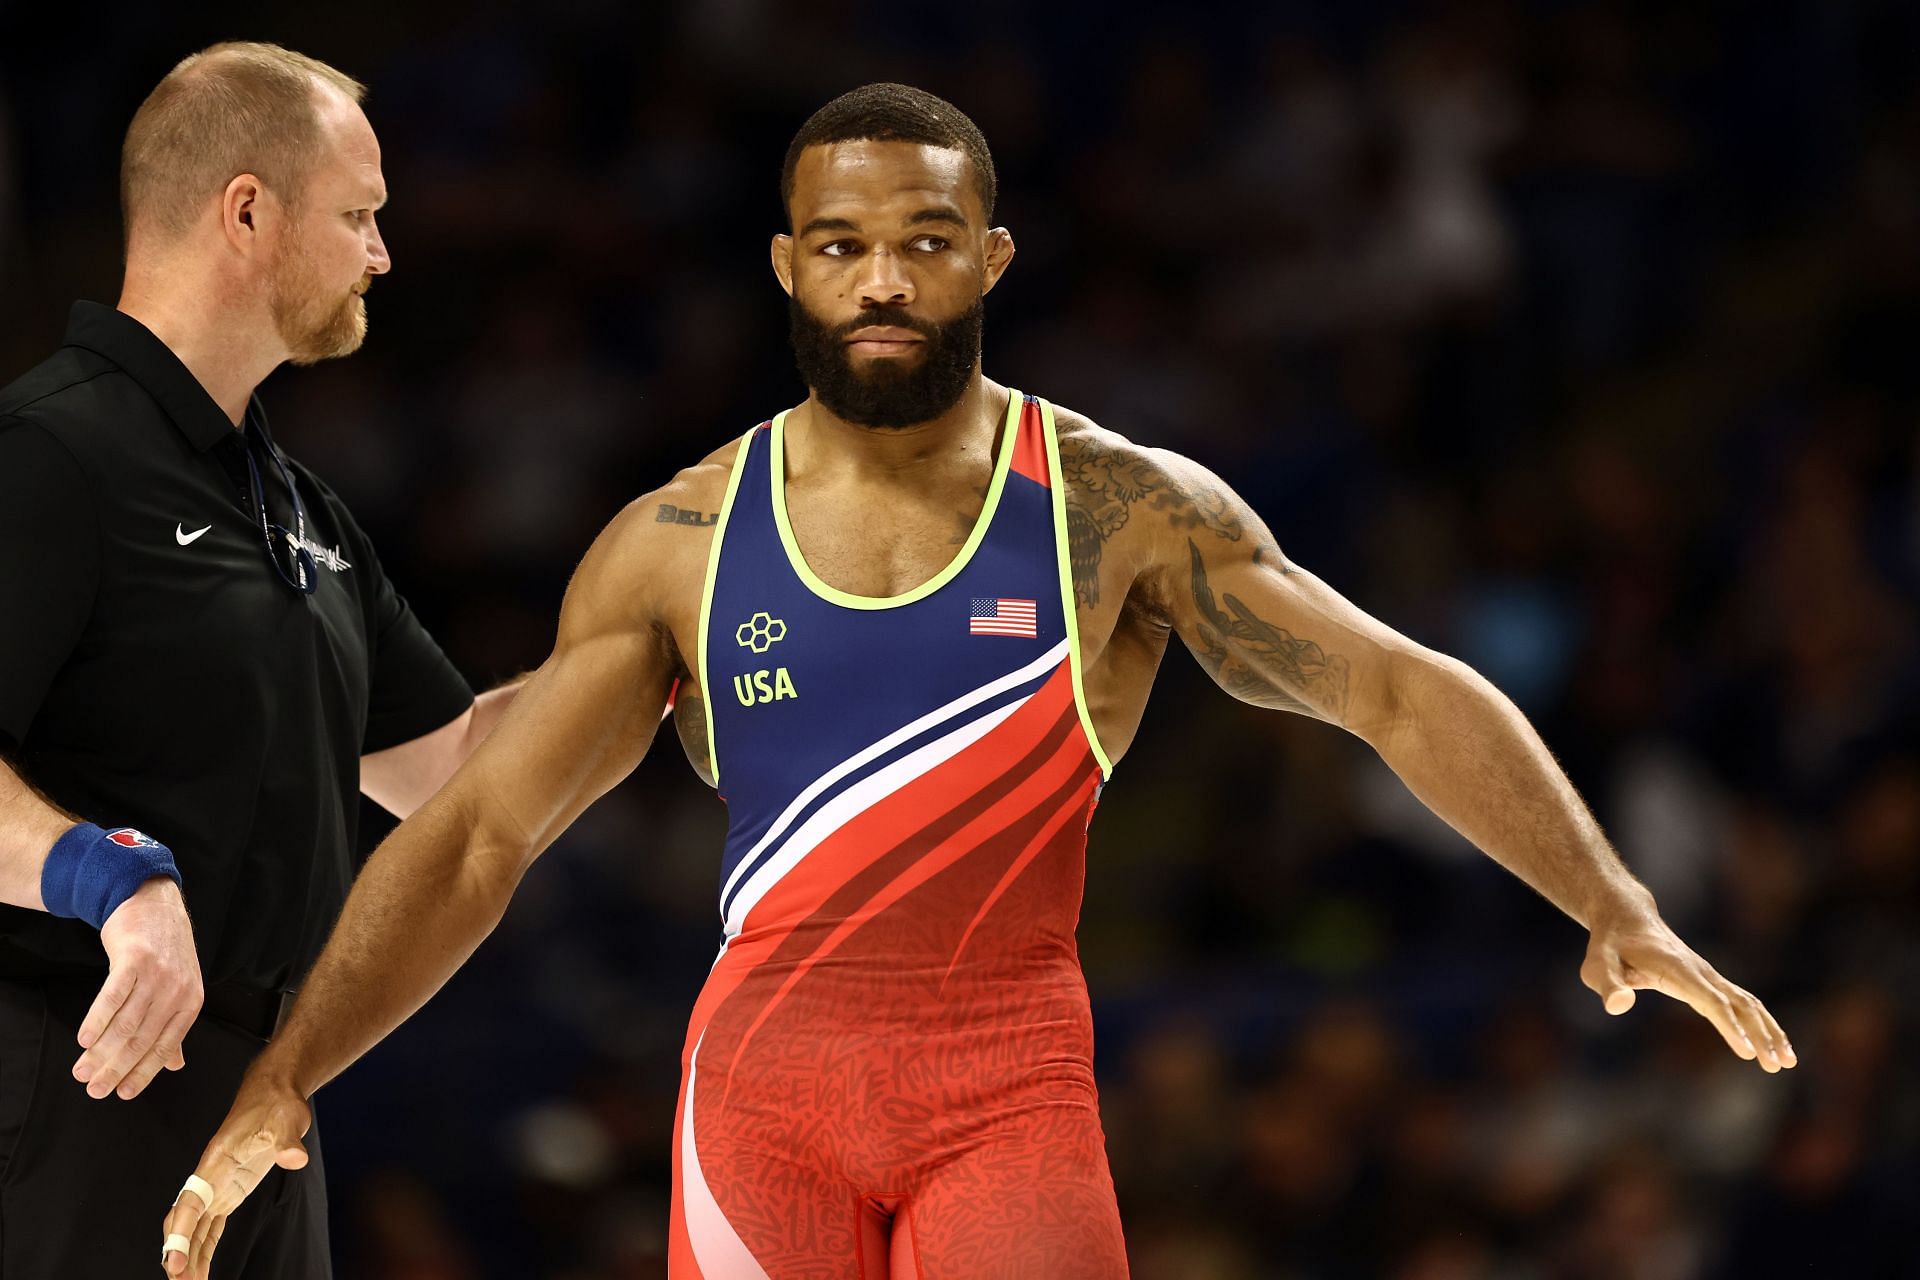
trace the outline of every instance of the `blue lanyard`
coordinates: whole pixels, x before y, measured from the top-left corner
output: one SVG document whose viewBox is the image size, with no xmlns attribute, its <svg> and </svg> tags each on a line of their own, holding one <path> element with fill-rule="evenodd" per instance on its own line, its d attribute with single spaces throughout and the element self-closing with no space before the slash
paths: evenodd
<svg viewBox="0 0 1920 1280">
<path fill-rule="evenodd" d="M 282 580 L 305 594 L 311 594 L 317 589 L 317 564 L 308 548 L 304 507 L 290 470 L 271 442 L 262 440 L 291 498 L 296 529 L 290 531 L 273 524 L 270 520 L 264 487 L 251 441 L 242 439 L 250 477 L 252 496 L 269 559 Z M 293 553 L 294 574 L 289 575 L 276 552 L 274 534 L 276 529 L 284 535 Z"/>
</svg>

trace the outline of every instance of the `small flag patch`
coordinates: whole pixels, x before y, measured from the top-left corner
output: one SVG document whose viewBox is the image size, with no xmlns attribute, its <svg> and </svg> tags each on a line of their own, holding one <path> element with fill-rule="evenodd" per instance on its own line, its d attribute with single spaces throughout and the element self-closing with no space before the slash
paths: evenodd
<svg viewBox="0 0 1920 1280">
<path fill-rule="evenodd" d="M 987 598 L 972 598 L 968 634 L 1037 638 L 1037 602 L 1029 599 Z"/>
</svg>

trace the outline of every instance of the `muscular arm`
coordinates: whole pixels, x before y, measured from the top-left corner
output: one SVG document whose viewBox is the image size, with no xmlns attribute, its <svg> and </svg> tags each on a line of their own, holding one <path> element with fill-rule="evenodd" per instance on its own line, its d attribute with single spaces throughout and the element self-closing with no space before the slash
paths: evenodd
<svg viewBox="0 0 1920 1280">
<path fill-rule="evenodd" d="M 307 1162 L 300 1140 L 312 1120 L 307 1098 L 421 1006 L 458 968 L 499 921 L 525 870 L 584 809 L 633 770 L 651 743 L 682 660 L 669 619 L 675 606 L 697 598 L 709 543 L 655 514 L 664 501 L 688 507 L 706 502 L 731 457 L 731 446 L 622 512 L 590 549 L 567 590 L 553 653 L 518 691 L 501 722 L 452 777 L 375 851 L 360 876 L 286 1023 L 249 1070 L 226 1119 L 203 1153 L 195 1174 L 212 1184 L 206 1199 L 194 1188 L 180 1195 L 163 1226 L 163 1261 L 169 1274 L 204 1280 L 228 1216 L 276 1165 L 297 1169 Z"/>
<path fill-rule="evenodd" d="M 333 934 L 305 983 L 287 1024 L 260 1060 L 256 1072 L 283 1080 L 306 1097 L 371 1047 L 428 999 L 496 925 L 526 868 L 588 805 L 630 772 L 650 745 L 678 661 L 651 588 L 664 577 L 649 564 L 655 549 L 650 506 L 636 505 L 610 525 L 584 559 L 566 595 L 553 654 L 524 684 L 508 714 L 452 778 L 379 847 L 358 877 Z"/>
<path fill-rule="evenodd" d="M 1347 728 L 1368 742 L 1419 799 L 1460 833 L 1585 927 L 1601 917 L 1651 909 L 1651 897 L 1621 862 L 1590 813 L 1537 734 L 1512 702 L 1467 665 L 1415 643 L 1362 612 L 1309 572 L 1287 561 L 1261 528 L 1262 538 L 1247 550 L 1208 547 L 1188 538 L 1185 593 L 1171 592 L 1173 624 L 1205 669 L 1229 692 L 1249 703 L 1307 714 Z"/>
<path fill-rule="evenodd" d="M 1127 477 L 1124 512 L 1107 515 L 1108 525 L 1139 524 L 1123 549 L 1138 562 L 1133 594 L 1177 632 L 1217 684 L 1245 702 L 1314 716 L 1367 740 L 1421 801 L 1468 839 L 1590 930 L 1593 940 L 1581 975 L 1615 1013 L 1631 1006 L 1634 987 L 1653 989 L 1684 1000 L 1713 1022 L 1735 1052 L 1773 1071 L 1794 1061 L 1784 1035 L 1759 1001 L 1715 973 L 1662 923 L 1651 895 L 1627 870 L 1538 735 L 1510 700 L 1464 664 L 1417 644 L 1371 617 L 1284 556 L 1264 524 L 1219 478 L 1189 460 L 1092 429 L 1074 452 L 1104 456 L 1087 474 Z"/>
</svg>

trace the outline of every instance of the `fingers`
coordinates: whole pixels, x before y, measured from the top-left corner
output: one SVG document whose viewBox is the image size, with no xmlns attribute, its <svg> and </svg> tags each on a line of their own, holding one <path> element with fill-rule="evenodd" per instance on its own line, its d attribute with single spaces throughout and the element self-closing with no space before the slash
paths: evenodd
<svg viewBox="0 0 1920 1280">
<path fill-rule="evenodd" d="M 1755 1005 L 1765 1022 L 1782 1054 L 1782 1062 L 1787 1068 L 1797 1066 L 1797 1054 L 1783 1029 L 1771 1013 L 1757 998 L 1749 996 L 1754 1001 Z"/>
<path fill-rule="evenodd" d="M 162 1266 L 169 1277 L 205 1280 L 228 1215 L 255 1189 L 268 1164 L 263 1160 L 257 1170 L 238 1158 L 217 1137 L 164 1220 Z"/>
<path fill-rule="evenodd" d="M 1712 1024 L 1737 1056 L 1750 1061 L 1758 1057 L 1758 1050 L 1741 1024 L 1726 996 L 1706 976 L 1685 971 L 1661 976 L 1656 986 L 1661 992 L 1684 1002 Z"/>
<path fill-rule="evenodd" d="M 137 985 L 115 1009 L 102 1034 L 78 1059 L 73 1069 L 74 1078 L 87 1084 L 87 1093 L 95 1099 L 104 1098 L 153 1046 L 158 1030 L 146 1027 L 152 1012 L 152 1002 Z"/>
<path fill-rule="evenodd" d="M 197 1166 L 164 1219 L 162 1257 L 165 1273 L 176 1280 L 205 1280 L 227 1217 L 253 1193 L 273 1166 L 299 1170 L 308 1163 L 309 1156 L 300 1140 L 311 1126 L 311 1110 L 304 1097 L 286 1085 L 250 1076 L 243 1084 L 232 1110 L 203 1152 Z"/>
<path fill-rule="evenodd" d="M 181 1011 L 175 1013 L 162 1029 L 149 1050 L 139 1060 L 120 1083 L 117 1090 L 118 1096 L 124 1100 L 137 1096 L 162 1068 L 176 1069 L 185 1062 L 180 1046 L 193 1019 L 191 1012 Z"/>
<path fill-rule="evenodd" d="M 1794 1065 L 1797 1061 L 1784 1032 L 1759 1000 L 1743 989 L 1715 975 L 1737 1017 L 1758 1051 L 1758 1062 L 1769 1074 Z"/>
<path fill-rule="evenodd" d="M 111 973 L 93 1002 L 78 1031 L 77 1040 L 83 1050 L 90 1050 L 105 1031 L 132 992 L 135 982 L 130 971 L 118 970 Z M 76 1076 L 83 1081 L 89 1078 L 76 1072 Z"/>
<path fill-rule="evenodd" d="M 204 1230 L 196 1236 L 194 1244 L 192 1280 L 208 1280 L 212 1257 L 223 1233 L 227 1218 L 224 1214 L 207 1218 L 203 1224 Z"/>
<path fill-rule="evenodd" d="M 169 1276 L 178 1277 L 186 1274 L 191 1265 L 193 1241 L 207 1217 L 208 1199 L 190 1185 L 182 1190 L 163 1222 L 164 1239 L 162 1257 L 163 1268 Z"/>
<path fill-rule="evenodd" d="M 1659 984 L 1662 991 L 1684 1001 L 1712 1023 L 1737 1056 L 1755 1063 L 1770 1074 L 1797 1063 L 1783 1032 L 1756 998 L 1723 978 L 1703 961 L 1695 960 L 1699 973 L 1688 972 Z"/>
<path fill-rule="evenodd" d="M 122 1099 L 136 1096 L 161 1068 L 185 1065 L 180 1044 L 202 1004 L 203 988 L 189 919 L 176 885 L 165 877 L 152 879 L 117 907 L 102 926 L 99 938 L 109 960 L 109 975 L 76 1036 L 84 1051 L 72 1072 L 96 1099 L 118 1090 Z"/>
<path fill-rule="evenodd" d="M 224 1216 L 210 1213 L 201 1217 L 194 1225 L 186 1253 L 180 1256 L 181 1264 L 179 1271 L 175 1272 L 170 1270 L 169 1274 L 186 1276 L 193 1280 L 205 1280 L 209 1270 L 213 1243 L 217 1242 L 214 1232 L 216 1225 L 224 1222 Z"/>
<path fill-rule="evenodd" d="M 185 1064 L 181 1044 L 199 1009 L 201 997 L 197 979 L 156 973 L 144 979 L 128 975 L 139 972 L 138 965 L 112 973 L 90 1009 L 77 1038 L 85 1049 L 72 1070 L 74 1078 L 86 1084 L 89 1095 L 98 1100 L 117 1090 L 122 1099 L 135 1097 L 162 1068 L 177 1069 Z"/>
</svg>

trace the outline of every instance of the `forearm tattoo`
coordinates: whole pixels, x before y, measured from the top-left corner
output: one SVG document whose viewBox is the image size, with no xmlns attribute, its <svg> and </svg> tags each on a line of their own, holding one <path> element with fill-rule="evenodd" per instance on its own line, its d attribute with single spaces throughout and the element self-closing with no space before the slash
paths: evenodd
<svg viewBox="0 0 1920 1280">
<path fill-rule="evenodd" d="M 1348 713 L 1350 665 L 1347 660 L 1262 619 L 1234 594 L 1225 594 L 1223 611 L 1211 588 L 1200 547 L 1189 538 L 1193 597 L 1201 621 L 1196 625 L 1196 658 L 1221 687 L 1244 701 L 1269 708 L 1299 712 L 1344 724 Z"/>
</svg>

